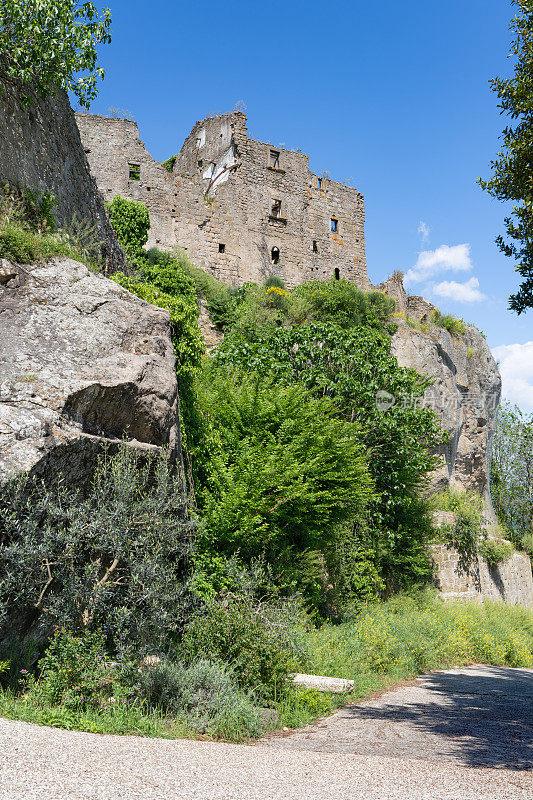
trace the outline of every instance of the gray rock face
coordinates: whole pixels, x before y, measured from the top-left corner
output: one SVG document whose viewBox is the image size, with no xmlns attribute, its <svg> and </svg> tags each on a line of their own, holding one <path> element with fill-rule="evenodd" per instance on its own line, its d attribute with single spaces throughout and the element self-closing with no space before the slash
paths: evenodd
<svg viewBox="0 0 533 800">
<path fill-rule="evenodd" d="M 429 323 L 434 306 L 422 298 L 406 296 L 400 276 L 394 276 L 391 280 L 379 287 L 395 298 L 397 303 L 399 329 L 392 342 L 392 350 L 401 366 L 413 368 L 419 373 L 433 378 L 433 385 L 426 390 L 424 402 L 435 410 L 443 426 L 450 433 L 450 444 L 442 451 L 442 464 L 433 477 L 432 491 L 441 491 L 449 486 L 476 491 L 483 497 L 487 518 L 495 523 L 489 490 L 490 450 L 496 422 L 496 415 L 501 393 L 501 377 L 485 339 L 475 327 L 466 324 L 464 334 L 452 335 L 446 330 Z"/>
<path fill-rule="evenodd" d="M 66 481 L 82 481 L 102 443 L 124 441 L 141 450 L 167 445 L 175 455 L 179 455 L 178 395 L 174 353 L 171 340 L 169 315 L 134 296 L 113 282 L 68 259 L 55 259 L 45 264 L 27 268 L 9 267 L 18 275 L 0 287 L 0 483 L 19 472 L 29 470 L 48 479 L 63 472 Z"/>
<path fill-rule="evenodd" d="M 434 384 L 425 392 L 425 402 L 436 411 L 444 427 L 450 434 L 450 443 L 443 452 L 443 465 L 434 477 L 434 489 L 443 489 L 449 484 L 476 491 L 488 500 L 490 444 L 494 433 L 496 413 L 500 397 L 501 379 L 487 344 L 476 329 L 468 326 L 465 335 L 455 338 L 442 328 L 433 327 L 426 333 L 415 330 L 403 322 L 393 340 L 392 349 L 400 365 L 414 368 L 419 373 L 434 378 Z"/>
</svg>

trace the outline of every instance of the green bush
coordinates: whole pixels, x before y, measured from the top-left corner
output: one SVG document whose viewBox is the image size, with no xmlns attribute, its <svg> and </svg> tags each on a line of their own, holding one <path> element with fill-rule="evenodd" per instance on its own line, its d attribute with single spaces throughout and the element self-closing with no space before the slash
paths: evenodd
<svg viewBox="0 0 533 800">
<path fill-rule="evenodd" d="M 480 497 L 477 493 L 453 489 L 448 490 L 435 496 L 430 500 L 433 508 L 443 511 L 451 512 L 456 514 L 456 521 L 452 524 L 443 525 L 439 531 L 439 535 L 442 540 L 463 554 L 468 559 L 475 555 L 484 527 L 482 512 L 482 502 Z"/>
<path fill-rule="evenodd" d="M 13 263 L 26 264 L 36 263 L 60 256 L 71 258 L 84 264 L 92 269 L 97 268 L 100 252 L 100 242 L 96 241 L 94 230 L 90 226 L 77 224 L 77 220 L 57 231 L 53 214 L 55 199 L 48 192 L 41 195 L 26 189 L 21 198 L 4 194 L 0 196 L 0 258 L 5 258 Z"/>
<path fill-rule="evenodd" d="M 135 256 L 141 251 L 148 238 L 148 231 L 150 227 L 150 219 L 147 207 L 142 203 L 124 198 L 117 194 L 111 202 L 106 203 L 107 212 L 111 223 L 119 241 L 129 256 Z"/>
<path fill-rule="evenodd" d="M 511 543 L 505 540 L 499 539 L 486 538 L 479 547 L 479 551 L 490 567 L 494 567 L 498 564 L 506 560 L 512 556 L 514 549 Z"/>
<path fill-rule="evenodd" d="M 155 708 L 178 717 L 186 722 L 187 726 L 199 732 L 220 736 L 228 739 L 259 735 L 262 730 L 260 711 L 254 704 L 249 694 L 238 687 L 234 675 L 228 666 L 206 660 L 195 661 L 188 666 L 166 660 L 143 669 L 140 675 L 140 688 L 141 694 L 151 708 Z"/>
<path fill-rule="evenodd" d="M 202 613 L 191 620 L 185 631 L 180 652 L 192 662 L 201 659 L 211 659 L 230 666 L 240 687 L 253 692 L 255 697 L 262 702 L 271 703 L 285 696 L 288 688 L 288 674 L 296 669 L 297 663 L 288 642 L 268 620 L 268 616 L 259 605 L 251 603 L 249 597 L 229 595 L 225 599 L 212 601 L 206 605 Z"/>
<path fill-rule="evenodd" d="M 375 484 L 376 493 L 368 508 L 368 521 L 371 531 L 370 553 L 389 592 L 430 578 L 431 570 L 426 544 L 432 533 L 431 519 L 420 497 L 427 476 L 437 463 L 432 451 L 447 440 L 432 411 L 417 402 L 431 381 L 399 366 L 392 354 L 390 336 L 380 328 L 363 325 L 345 329 L 332 322 L 313 322 L 302 325 L 281 326 L 268 324 L 253 326 L 244 323 L 234 327 L 214 353 L 214 363 L 228 370 L 237 370 L 244 374 L 254 372 L 278 386 L 298 382 L 317 398 L 329 397 L 336 405 L 336 414 L 350 425 L 363 450 L 370 454 L 369 469 Z M 392 397 L 391 407 L 382 408 L 379 402 L 380 392 Z"/>
<path fill-rule="evenodd" d="M 332 279 L 328 282 L 320 281 L 307 282 L 299 286 L 294 292 L 295 297 L 303 299 L 311 305 L 311 319 L 323 322 L 333 322 L 344 328 L 359 326 L 385 328 L 393 334 L 398 326 L 389 323 L 389 318 L 394 311 L 396 305 L 393 299 L 379 292 L 372 292 L 368 293 L 361 290 L 353 283 L 343 279 L 337 280 Z"/>
<path fill-rule="evenodd" d="M 204 299 L 212 321 L 220 330 L 225 330 L 235 322 L 237 305 L 236 294 L 230 290 L 227 286 L 210 274 L 192 264 L 184 252 L 179 251 L 171 257 L 177 268 L 193 281 L 197 294 Z M 153 259 L 155 264 L 162 264 L 160 252 L 153 249 L 149 253 L 149 258 Z"/>
<path fill-rule="evenodd" d="M 205 369 L 198 389 L 199 403 L 210 422 L 219 443 L 203 511 L 203 524 L 197 550 L 230 556 L 236 554 L 245 565 L 260 557 L 270 565 L 275 584 L 288 594 L 300 589 L 314 606 L 323 608 L 328 580 L 328 558 L 334 556 L 340 525 L 345 522 L 363 522 L 367 506 L 374 496 L 366 456 L 358 439 L 358 427 L 339 418 L 337 406 L 330 398 L 315 398 L 301 385 L 285 386 L 253 376 L 229 377 L 226 373 Z"/>
<path fill-rule="evenodd" d="M 117 666 L 110 665 L 104 644 L 104 638 L 100 632 L 87 633 L 82 636 L 74 636 L 68 630 L 57 630 L 39 664 L 39 677 L 28 674 L 25 694 L 27 700 L 40 706 L 61 706 L 66 709 L 78 711 L 90 708 L 98 709 L 109 703 L 127 699 L 131 702 L 136 690 L 130 683 L 126 684 L 121 678 Z"/>
<path fill-rule="evenodd" d="M 157 271 L 152 281 L 149 269 L 146 279 L 139 280 L 134 277 L 129 277 L 120 272 L 114 273 L 111 278 L 133 294 L 150 303 L 169 312 L 171 324 L 171 333 L 178 366 L 178 379 L 183 380 L 190 376 L 199 365 L 205 349 L 198 325 L 198 309 L 194 289 L 187 277 L 173 269 Z"/>
<path fill-rule="evenodd" d="M 446 329 L 450 334 L 459 336 L 464 334 L 466 331 L 466 326 L 463 320 L 448 314 L 443 314 L 436 308 L 431 315 L 431 321 L 437 326 Z"/>
<path fill-rule="evenodd" d="M 172 173 L 177 157 L 177 154 L 176 154 L 161 162 L 161 166 L 165 168 L 169 173 Z"/>
<path fill-rule="evenodd" d="M 188 558 L 194 527 L 189 519 L 183 487 L 164 454 L 141 459 L 128 447 L 120 446 L 116 455 L 102 457 L 86 496 L 79 490 L 58 487 L 46 489 L 27 478 L 16 480 L 4 487 L 0 501 L 0 525 L 3 535 L 0 545 L 0 629 L 12 635 L 15 619 L 19 639 L 33 631 L 38 639 L 46 639 L 55 625 L 77 632 L 101 630 L 111 650 L 119 653 L 134 648 L 140 653 L 166 645 L 179 634 L 193 602 L 188 589 Z"/>
<path fill-rule="evenodd" d="M 521 544 L 524 551 L 533 559 L 533 534 L 526 534 L 522 537 Z"/>
</svg>

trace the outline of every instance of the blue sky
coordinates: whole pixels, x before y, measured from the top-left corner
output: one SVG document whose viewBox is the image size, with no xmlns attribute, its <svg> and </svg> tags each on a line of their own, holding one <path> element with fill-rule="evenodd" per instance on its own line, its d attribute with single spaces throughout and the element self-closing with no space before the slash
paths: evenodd
<svg viewBox="0 0 533 800">
<path fill-rule="evenodd" d="M 108 73 L 91 111 L 104 114 L 110 106 L 128 110 L 139 123 L 141 135 L 152 155 L 159 161 L 178 151 L 194 123 L 212 112 L 232 110 L 237 102 L 245 102 L 250 136 L 307 152 L 312 170 L 352 184 L 365 194 L 367 256 L 370 278 L 378 283 L 398 268 L 410 273 L 409 292 L 426 296 L 442 309 L 467 319 L 483 330 L 502 367 L 505 394 L 533 411 L 533 310 L 519 317 L 507 309 L 507 297 L 518 285 L 512 262 L 498 252 L 493 238 L 503 229 L 505 207 L 475 186 L 476 176 L 487 176 L 504 123 L 488 84 L 490 76 L 510 73 L 508 24 L 513 11 L 509 0 L 449 0 L 445 3 L 387 0 L 374 4 L 358 0 L 331 2 L 288 0 L 283 4 L 205 0 L 196 4 L 155 0 L 110 0 L 113 22 L 113 43 L 101 49 L 101 61 Z"/>
</svg>

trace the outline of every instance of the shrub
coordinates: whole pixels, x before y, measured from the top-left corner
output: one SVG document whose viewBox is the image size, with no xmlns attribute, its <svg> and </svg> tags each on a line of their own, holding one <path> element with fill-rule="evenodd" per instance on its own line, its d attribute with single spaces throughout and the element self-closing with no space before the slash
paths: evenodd
<svg viewBox="0 0 533 800">
<path fill-rule="evenodd" d="M 467 492 L 459 490 L 450 489 L 432 498 L 431 503 L 434 508 L 444 511 L 456 513 L 456 523 L 441 526 L 439 533 L 444 542 L 455 548 L 466 558 L 470 558 L 475 555 L 484 525 L 482 515 L 482 502 L 480 496 L 474 492 Z"/>
<path fill-rule="evenodd" d="M 187 625 L 182 642 L 183 653 L 192 661 L 203 658 L 215 660 L 231 666 L 240 687 L 252 691 L 259 700 L 270 703 L 284 696 L 287 690 L 289 673 L 296 669 L 296 661 L 288 643 L 268 621 L 268 616 L 259 605 L 251 603 L 248 597 L 229 595 L 223 600 L 214 600 L 207 604 L 202 613 L 198 615 Z"/>
<path fill-rule="evenodd" d="M 328 557 L 334 550 L 340 523 L 361 520 L 374 493 L 365 453 L 359 442 L 356 426 L 338 418 L 338 410 L 331 398 L 314 398 L 302 385 L 284 387 L 254 376 L 230 377 L 223 373 L 207 369 L 198 390 L 200 404 L 210 421 L 218 440 L 218 450 L 204 508 L 203 529 L 198 548 L 229 556 L 237 552 L 244 565 L 262 557 L 270 564 L 276 585 L 291 593 L 300 589 L 314 605 L 323 606 L 328 567 Z"/>
<path fill-rule="evenodd" d="M 15 263 L 24 264 L 36 263 L 58 256 L 68 257 L 81 262 L 94 269 L 97 265 L 100 255 L 100 243 L 95 240 L 94 229 L 87 225 L 80 225 L 75 218 L 71 224 L 57 231 L 53 214 L 55 203 L 53 196 L 48 193 L 41 195 L 26 189 L 21 196 L 13 196 L 6 194 L 0 196 L 0 257 Z"/>
<path fill-rule="evenodd" d="M 526 534 L 522 537 L 521 544 L 524 551 L 533 559 L 533 534 Z"/>
<path fill-rule="evenodd" d="M 491 568 L 511 557 L 514 551 L 512 544 L 506 540 L 498 539 L 486 538 L 481 544 L 479 548 L 480 553 Z"/>
<path fill-rule="evenodd" d="M 451 315 L 443 314 L 436 308 L 431 315 L 431 321 L 437 326 L 446 329 L 450 334 L 459 336 L 464 334 L 466 331 L 466 326 L 464 321 Z"/>
<path fill-rule="evenodd" d="M 311 318 L 323 322 L 334 322 L 344 328 L 359 326 L 386 328 L 390 333 L 394 333 L 397 326 L 389 323 L 389 317 L 395 311 L 395 300 L 379 292 L 366 293 L 359 289 L 352 283 L 343 279 L 337 280 L 332 279 L 328 282 L 316 281 L 307 282 L 298 287 L 294 292 L 295 296 L 307 301 L 311 307 Z"/>
<path fill-rule="evenodd" d="M 177 157 L 177 154 L 175 154 L 170 157 L 162 162 L 161 161 L 161 166 L 165 168 L 169 173 L 172 173 Z"/>
<path fill-rule="evenodd" d="M 98 709 L 108 703 L 128 698 L 130 702 L 136 689 L 122 681 L 117 665 L 110 665 L 104 644 L 104 638 L 100 632 L 86 633 L 82 636 L 75 636 L 67 630 L 57 630 L 39 664 L 39 678 L 28 675 L 26 686 L 26 699 L 40 706 L 61 706 L 66 709 L 78 711 L 90 708 Z"/>
<path fill-rule="evenodd" d="M 169 274 L 163 270 L 150 281 L 150 272 L 146 279 L 140 280 L 125 275 L 121 272 L 114 273 L 111 278 L 133 294 L 150 303 L 169 312 L 170 316 L 172 340 L 178 364 L 178 379 L 185 380 L 199 365 L 205 348 L 198 325 L 198 309 L 194 289 L 187 277 L 172 269 Z"/>
<path fill-rule="evenodd" d="M 173 260 L 179 270 L 193 281 L 197 294 L 204 298 L 213 323 L 221 330 L 225 330 L 235 322 L 237 305 L 236 296 L 230 289 L 212 275 L 193 265 L 183 252 L 178 251 Z M 154 251 L 149 251 L 149 255 Z"/>
<path fill-rule="evenodd" d="M 259 710 L 253 703 L 250 695 L 239 688 L 231 669 L 225 665 L 201 659 L 186 666 L 182 664 L 164 660 L 148 668 L 144 668 L 140 675 L 140 691 L 149 706 L 180 717 L 185 720 L 188 726 L 202 733 L 209 733 L 228 738 L 237 738 L 243 734 L 251 736 L 259 735 L 262 729 L 261 719 Z"/>
<path fill-rule="evenodd" d="M 129 256 L 134 256 L 140 252 L 148 239 L 148 231 L 150 227 L 150 219 L 147 207 L 142 203 L 124 198 L 117 194 L 111 202 L 106 203 L 109 218 L 119 241 Z"/>
<path fill-rule="evenodd" d="M 216 350 L 213 360 L 217 365 L 244 373 L 254 372 L 278 385 L 299 383 L 317 398 L 328 397 L 334 401 L 338 416 L 350 425 L 363 450 L 371 454 L 369 470 L 375 483 L 376 493 L 368 508 L 369 525 L 375 533 L 371 558 L 377 559 L 378 569 L 389 591 L 426 579 L 432 574 L 425 543 L 431 535 L 431 520 L 419 496 L 426 477 L 437 461 L 431 452 L 447 440 L 433 412 L 416 402 L 431 381 L 421 377 L 412 370 L 401 368 L 392 353 L 390 337 L 380 328 L 363 325 L 345 329 L 334 323 L 312 322 L 306 325 L 281 326 L 266 324 L 254 327 L 243 323 L 233 329 Z M 381 392 L 393 397 L 391 406 L 383 410 L 377 401 Z"/>
<path fill-rule="evenodd" d="M 188 573 L 187 559 L 194 528 L 189 519 L 181 481 L 174 474 L 164 454 L 140 460 L 130 448 L 122 445 L 114 456 L 106 454 L 101 458 L 86 498 L 77 490 L 64 488 L 46 489 L 26 479 L 14 481 L 4 488 L 0 502 L 0 527 L 4 534 L 0 546 L 0 624 L 10 627 L 16 618 L 20 635 L 37 630 L 41 639 L 47 637 L 54 625 L 63 626 L 75 632 L 102 630 L 110 647 L 119 653 L 134 647 L 141 653 L 147 649 L 166 646 L 169 638 L 179 634 L 192 603 L 187 587 Z"/>
</svg>

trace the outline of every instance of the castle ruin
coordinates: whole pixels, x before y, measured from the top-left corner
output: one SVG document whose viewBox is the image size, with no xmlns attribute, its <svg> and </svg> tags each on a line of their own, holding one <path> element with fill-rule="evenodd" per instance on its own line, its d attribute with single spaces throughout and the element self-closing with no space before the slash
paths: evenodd
<svg viewBox="0 0 533 800">
<path fill-rule="evenodd" d="M 311 279 L 346 278 L 365 290 L 370 288 L 366 265 L 364 229 L 364 198 L 356 189 L 313 174 L 309 168 L 309 156 L 251 139 L 247 135 L 246 115 L 238 111 L 199 121 L 185 141 L 170 172 L 152 158 L 140 138 L 137 124 L 131 121 L 88 114 L 76 114 L 82 142 L 93 175 L 104 198 L 109 201 L 116 195 L 143 202 L 149 209 L 152 225 L 148 245 L 170 250 L 177 247 L 187 252 L 192 261 L 227 284 L 237 286 L 249 281 L 261 282 L 270 275 L 279 276 L 289 288 Z"/>
</svg>

